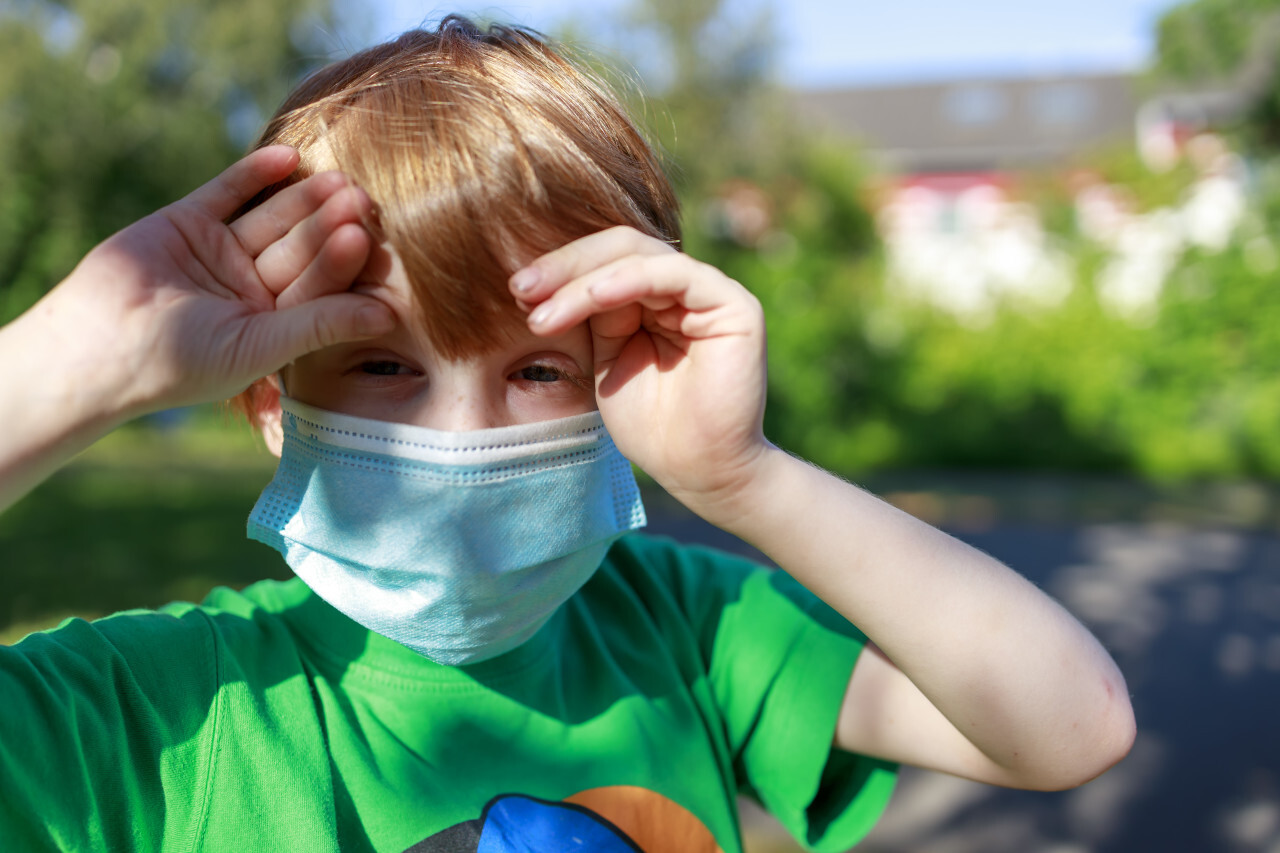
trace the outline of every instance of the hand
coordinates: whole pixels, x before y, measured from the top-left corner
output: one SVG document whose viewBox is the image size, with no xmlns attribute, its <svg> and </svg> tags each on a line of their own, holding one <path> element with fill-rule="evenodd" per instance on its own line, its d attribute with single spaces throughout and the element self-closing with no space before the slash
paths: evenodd
<svg viewBox="0 0 1280 853">
<path fill-rule="evenodd" d="M 762 422 L 765 393 L 765 342 L 763 314 L 758 302 L 746 289 L 717 270 L 629 227 L 618 227 L 579 239 L 543 256 L 512 276 L 511 288 L 520 304 L 533 309 L 528 322 L 534 333 L 553 336 L 585 321 L 592 333 L 597 404 L 619 450 L 694 511 L 717 523 L 738 511 L 735 502 L 751 482 L 760 459 L 771 446 L 763 439 Z"/>
<path fill-rule="evenodd" d="M 295 150 L 277 145 L 254 152 L 190 195 L 121 231 L 91 251 L 67 278 L 18 323 L 37 328 L 48 356 L 65 370 L 65 382 L 78 387 L 74 397 L 87 409 L 111 409 L 120 421 L 151 410 L 229 397 L 302 354 L 327 345 L 386 332 L 394 321 L 386 307 L 372 298 L 345 292 L 366 263 L 372 241 L 361 222 L 371 214 L 368 197 L 338 173 L 319 174 L 285 189 L 228 226 L 224 220 L 261 189 L 290 175 L 299 160 Z"/>
</svg>

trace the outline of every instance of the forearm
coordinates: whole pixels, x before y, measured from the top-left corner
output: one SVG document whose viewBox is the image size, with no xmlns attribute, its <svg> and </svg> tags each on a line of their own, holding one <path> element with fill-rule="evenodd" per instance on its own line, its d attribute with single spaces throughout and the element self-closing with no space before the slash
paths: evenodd
<svg viewBox="0 0 1280 853">
<path fill-rule="evenodd" d="M 772 449 L 761 461 L 752 483 L 732 509 L 722 505 L 720 525 L 755 545 L 870 636 L 886 655 L 965 739 L 1008 775 L 1004 783 L 1053 788 L 1090 776 L 1087 750 L 1123 754 L 1122 745 L 1106 743 L 1131 737 L 1132 720 L 1124 681 L 1111 658 L 1086 629 L 1054 601 L 999 562 L 832 475 Z"/>
<path fill-rule="evenodd" d="M 0 331 L 0 365 L 6 366 L 0 386 L 0 411 L 5 415 L 5 428 L 0 434 L 0 512 L 4 511 L 64 464 L 128 417 L 122 400 L 113 399 L 104 377 L 107 354 L 83 352 L 82 343 L 64 333 L 68 325 L 57 313 L 61 310 L 56 299 L 48 298 Z"/>
</svg>

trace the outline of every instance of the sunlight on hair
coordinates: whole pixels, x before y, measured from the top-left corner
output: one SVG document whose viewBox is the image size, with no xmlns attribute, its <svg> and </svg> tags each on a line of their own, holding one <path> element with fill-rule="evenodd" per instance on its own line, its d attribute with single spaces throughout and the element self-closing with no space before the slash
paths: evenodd
<svg viewBox="0 0 1280 853">
<path fill-rule="evenodd" d="M 411 283 L 424 330 L 434 347 L 449 358 L 471 357 L 499 345 L 526 320 L 506 287 L 511 274 L 537 257 L 575 239 L 622 224 L 679 247 L 678 203 L 658 157 L 628 117 L 618 99 L 594 73 L 575 64 L 535 31 L 493 24 L 484 29 L 460 16 L 448 16 L 433 30 L 416 30 L 321 69 L 299 84 L 270 122 L 256 145 L 289 144 L 301 152 L 301 164 L 288 181 L 262 192 L 247 208 L 257 205 L 286 184 L 332 168 L 343 171 L 373 199 L 377 218 L 369 230 L 397 254 Z M 252 388 L 238 401 L 253 419 L 255 394 Z"/>
</svg>

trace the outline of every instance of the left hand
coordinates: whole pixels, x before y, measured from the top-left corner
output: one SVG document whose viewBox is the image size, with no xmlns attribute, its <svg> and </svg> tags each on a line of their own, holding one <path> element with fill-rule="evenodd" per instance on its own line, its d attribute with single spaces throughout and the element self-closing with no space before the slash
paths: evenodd
<svg viewBox="0 0 1280 853">
<path fill-rule="evenodd" d="M 529 327 L 538 334 L 557 334 L 586 321 L 593 337 L 597 403 L 619 448 L 694 512 L 755 546 L 871 638 L 879 649 L 861 657 L 849 682 L 834 741 L 843 748 L 895 761 L 907 761 L 989 783 L 1048 790 L 1078 785 L 1120 760 L 1132 744 L 1135 726 L 1124 680 L 1112 660 L 1085 628 L 1034 586 L 989 557 L 832 475 L 776 449 L 762 437 L 765 374 L 764 322 L 759 304 L 745 289 L 719 272 L 631 229 L 616 228 L 577 240 L 538 259 L 512 277 L 512 292 L 532 312 Z"/>
<path fill-rule="evenodd" d="M 619 450 L 690 508 L 714 522 L 735 512 L 734 499 L 744 493 L 769 445 L 761 429 L 765 396 L 765 334 L 762 308 L 752 294 L 718 270 L 630 227 L 616 227 L 574 241 L 539 258 L 511 277 L 511 290 L 523 307 L 530 308 L 529 327 L 539 335 L 555 335 L 586 321 L 592 334 L 597 404 Z"/>
</svg>

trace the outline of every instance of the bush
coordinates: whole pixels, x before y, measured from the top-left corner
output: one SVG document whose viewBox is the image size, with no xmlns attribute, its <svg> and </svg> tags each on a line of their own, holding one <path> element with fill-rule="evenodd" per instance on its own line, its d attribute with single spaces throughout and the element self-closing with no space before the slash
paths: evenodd
<svg viewBox="0 0 1280 853">
<path fill-rule="evenodd" d="M 764 182 L 774 203 L 777 232 L 754 247 L 738 246 L 694 214 L 690 218 L 689 250 L 746 284 L 763 301 L 769 321 L 770 374 L 766 432 L 777 443 L 828 468 L 852 474 L 875 469 L 911 467 L 960 467 L 1125 472 L 1163 480 L 1199 477 L 1280 477 L 1280 286 L 1276 279 L 1276 249 L 1268 238 L 1280 221 L 1280 182 L 1265 168 L 1251 218 L 1224 252 L 1187 249 L 1177 260 L 1152 311 L 1142 316 L 1121 316 L 1100 297 L 1097 282 L 1108 252 L 1073 233 L 1054 237 L 1073 260 L 1074 285 L 1056 308 L 1002 302 L 983 323 L 964 322 L 939 309 L 913 302 L 888 283 L 865 200 L 865 176 L 849 156 L 816 149 L 792 162 L 790 184 Z M 1161 183 L 1160 204 L 1177 199 Z"/>
</svg>

